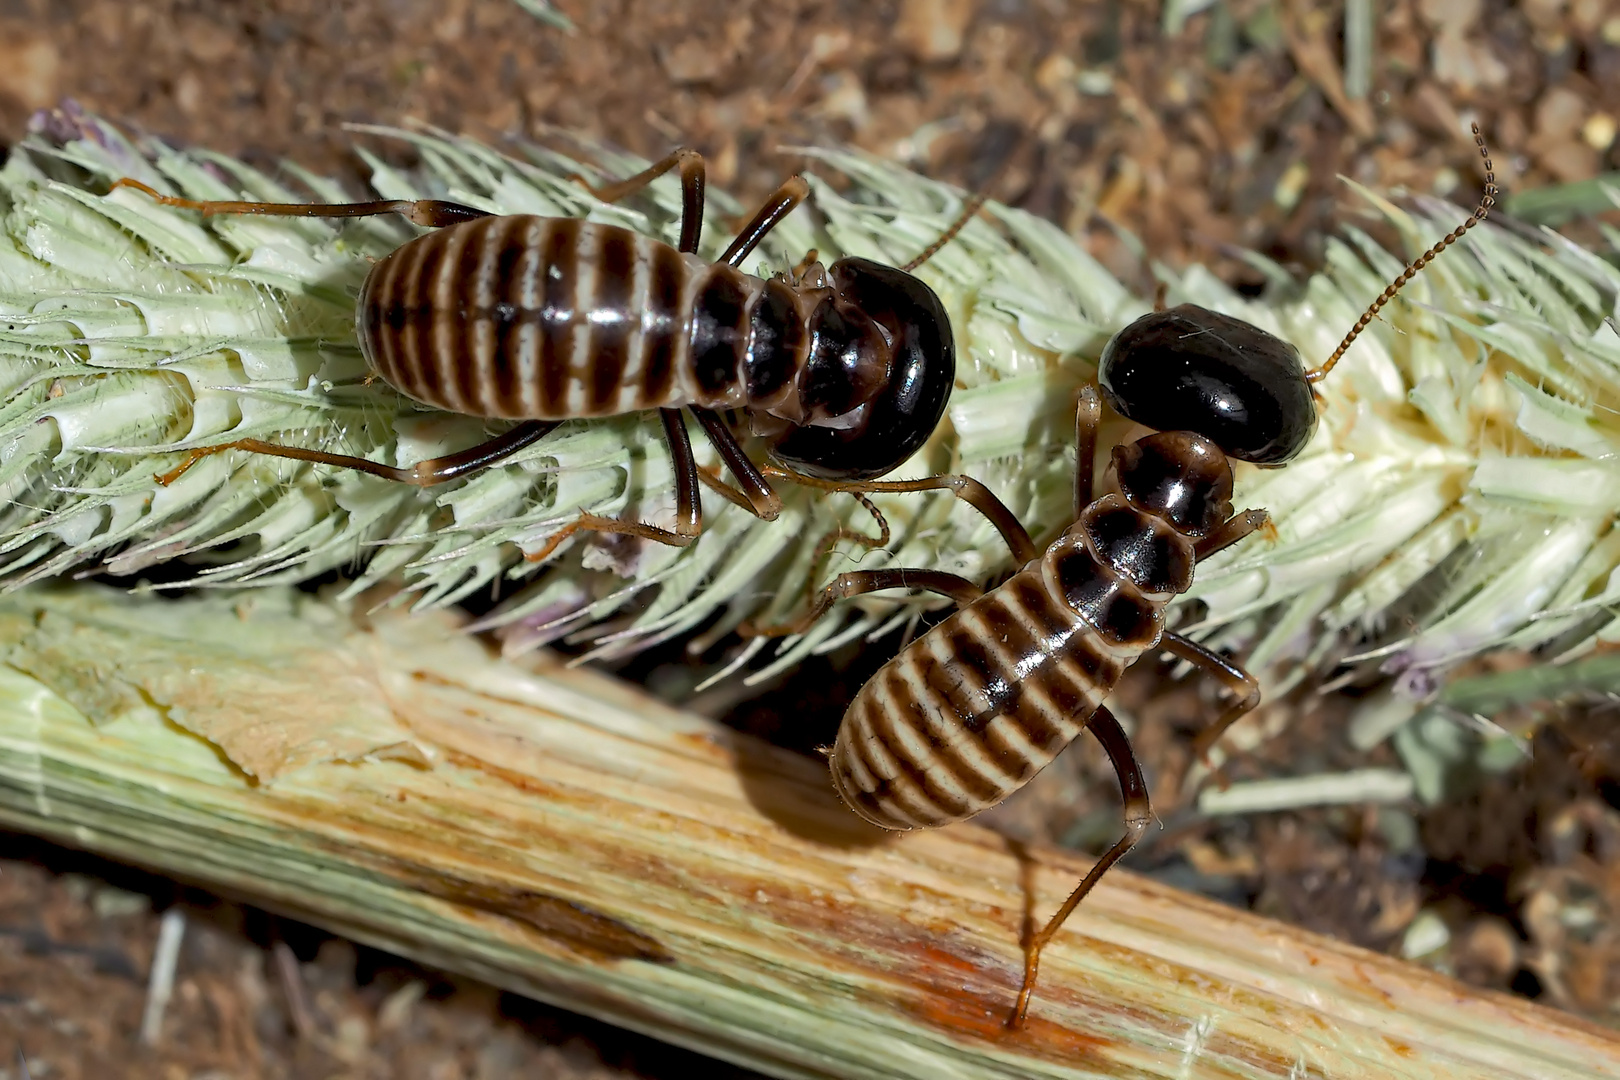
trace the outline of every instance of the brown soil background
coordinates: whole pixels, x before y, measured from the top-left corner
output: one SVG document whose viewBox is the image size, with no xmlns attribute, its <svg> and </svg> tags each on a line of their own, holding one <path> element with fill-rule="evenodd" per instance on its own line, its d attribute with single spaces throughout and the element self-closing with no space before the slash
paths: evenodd
<svg viewBox="0 0 1620 1080">
<path fill-rule="evenodd" d="M 1202 261 L 1238 285 L 1255 284 L 1233 251 L 1253 248 L 1303 271 L 1318 261 L 1324 237 L 1357 210 L 1340 178 L 1473 200 L 1481 184 L 1466 122 L 1479 121 L 1508 192 L 1589 179 L 1620 167 L 1620 9 L 1601 0 L 1379 0 L 1368 94 L 1346 87 L 1340 4 L 1221 0 L 1167 34 L 1158 3 L 1039 0 L 556 1 L 578 33 L 547 26 L 508 0 L 144 0 L 0 0 L 0 141 L 21 136 L 32 113 L 67 96 L 133 130 L 236 154 L 269 168 L 284 160 L 359 179 L 345 124 L 424 122 L 496 141 L 567 127 L 654 157 L 683 142 L 707 154 L 711 181 L 749 200 L 769 193 L 795 164 L 782 145 L 852 143 L 899 159 L 928 174 L 976 188 L 1030 131 L 1036 147 L 996 182 L 995 196 L 1060 221 L 1128 282 L 1147 279 L 1102 216 L 1137 233 L 1154 257 L 1176 266 Z M 745 1076 L 749 1074 L 350 945 L 305 928 L 30 840 L 0 836 L 0 1058 L 15 1040 L 26 1048 L 33 1078 L 375 1077 L 412 1078 Z M 1620 1015 L 1620 787 L 1611 716 L 1558 713 L 1539 731 L 1534 761 L 1441 809 L 1310 811 L 1168 830 L 1130 862 L 1187 886 L 1390 951 L 1421 909 L 1439 914 L 1453 943 L 1432 962 L 1480 984 L 1511 988 L 1612 1024 Z M 1009 831 L 1091 847 L 1114 830 L 1096 755 L 1078 753 L 1000 820 Z M 1344 749 L 1331 706 L 1305 717 L 1255 759 L 1233 765 L 1234 778 L 1388 762 Z M 135 1042 L 158 914 L 175 903 L 192 921 L 160 1044 Z M 1149 694 L 1149 672 L 1126 691 L 1143 724 L 1137 740 L 1151 772 L 1174 761 L 1204 704 L 1194 689 Z M 839 694 L 859 683 L 866 657 L 805 676 L 835 722 Z M 742 718 L 769 728 L 768 705 Z"/>
</svg>

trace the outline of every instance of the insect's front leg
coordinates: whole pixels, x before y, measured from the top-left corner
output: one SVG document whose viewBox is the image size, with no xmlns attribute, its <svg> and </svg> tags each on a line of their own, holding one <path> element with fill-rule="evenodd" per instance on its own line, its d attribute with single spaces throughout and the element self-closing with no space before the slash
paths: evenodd
<svg viewBox="0 0 1620 1080">
<path fill-rule="evenodd" d="M 679 251 L 696 254 L 701 239 L 706 183 L 706 165 L 701 153 L 689 148 L 680 148 L 641 172 L 623 180 L 599 186 L 590 185 L 581 177 L 575 177 L 597 198 L 605 202 L 616 202 L 641 190 L 673 168 L 679 171 L 683 202 Z M 809 187 L 800 176 L 790 178 L 769 198 L 728 248 L 719 261 L 735 267 L 796 207 L 808 197 Z"/>
<path fill-rule="evenodd" d="M 718 490 L 730 500 L 763 520 L 773 521 L 780 515 L 782 504 L 780 498 L 738 444 L 735 437 L 718 414 L 709 409 L 694 406 L 690 409 L 703 427 L 711 444 L 743 489 L 739 492 L 705 473 L 699 474 L 709 486 Z"/>
<path fill-rule="evenodd" d="M 1077 406 L 1076 425 L 1075 503 L 1074 510 L 1076 520 L 1093 500 L 1097 433 L 1101 417 L 1101 401 L 1095 385 L 1088 384 L 1081 389 Z"/>
<path fill-rule="evenodd" d="M 761 207 L 754 218 L 742 229 L 718 261 L 737 268 L 747 256 L 788 214 L 809 196 L 808 183 L 798 176 L 793 176 L 783 183 L 779 188 Z"/>
<path fill-rule="evenodd" d="M 1270 526 L 1269 514 L 1264 509 L 1254 509 L 1234 516 L 1195 544 L 1196 559 L 1200 562 L 1212 555 L 1238 542 L 1254 532 Z M 1276 537 L 1274 529 L 1270 535 Z"/>
</svg>

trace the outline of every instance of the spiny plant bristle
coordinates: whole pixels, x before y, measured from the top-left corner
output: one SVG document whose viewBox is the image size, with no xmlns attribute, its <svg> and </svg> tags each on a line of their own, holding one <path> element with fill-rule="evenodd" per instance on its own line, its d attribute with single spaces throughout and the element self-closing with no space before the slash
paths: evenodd
<svg viewBox="0 0 1620 1080">
<path fill-rule="evenodd" d="M 405 464 L 480 441 L 481 422 L 420 409 L 368 376 L 353 334 L 354 296 L 370 264 L 412 235 L 400 221 L 200 217 L 108 185 L 125 176 L 190 199 L 343 200 L 356 194 L 288 166 L 301 191 L 224 156 L 129 140 L 93 116 L 59 110 L 15 149 L 0 176 L 0 366 L 6 397 L 0 416 L 0 581 L 13 587 L 91 568 L 128 576 L 177 560 L 195 569 L 164 587 L 232 588 L 299 581 L 336 569 L 349 574 L 351 596 L 385 580 L 405 583 L 396 600 L 432 608 L 497 589 L 504 597 L 480 623 L 517 652 L 572 634 L 620 654 L 701 629 L 716 642 L 746 618 L 780 622 L 817 586 L 850 567 L 925 566 L 984 581 L 1006 570 L 1010 557 L 986 522 L 944 496 L 876 497 L 894 535 L 876 551 L 847 536 L 829 553 L 817 542 L 840 529 L 870 534 L 873 520 L 857 499 L 786 487 L 782 517 L 770 524 L 706 496 L 707 531 L 687 549 L 600 539 L 572 541 L 545 567 L 523 559 L 582 510 L 655 519 L 673 504 L 670 466 L 655 419 L 567 423 L 507 464 L 425 491 L 346 471 L 232 452 L 204 458 L 167 488 L 154 481 L 189 448 L 253 437 Z M 1458 660 L 1504 646 L 1562 658 L 1618 638 L 1620 535 L 1611 527 L 1620 504 L 1620 343 L 1613 322 L 1620 271 L 1551 232 L 1537 241 L 1485 223 L 1424 269 L 1320 385 L 1324 421 L 1307 452 L 1284 470 L 1241 472 L 1238 505 L 1267 507 L 1278 529 L 1202 565 L 1181 628 L 1219 646 L 1241 644 L 1273 688 L 1347 660 L 1395 673 L 1414 702 Z M 963 470 L 993 487 L 1040 539 L 1068 517 L 1074 400 L 1109 335 L 1152 305 L 1125 288 L 1059 228 L 993 201 L 917 272 L 939 292 L 954 321 L 962 361 L 947 423 L 897 477 Z M 673 176 L 623 205 L 603 205 L 571 179 L 580 162 L 537 146 L 502 154 L 469 138 L 370 128 L 364 136 L 408 141 L 423 163 L 408 174 L 359 149 L 381 198 L 443 197 L 494 211 L 586 216 L 673 240 L 681 202 Z M 843 195 L 811 176 L 813 213 L 794 213 L 748 270 L 787 270 L 810 248 L 904 265 L 958 213 L 961 193 L 856 152 L 810 152 L 850 181 Z M 1405 263 L 1353 225 L 1329 244 L 1326 270 L 1261 302 L 1244 301 L 1198 266 L 1179 274 L 1157 266 L 1171 303 L 1194 302 L 1278 332 L 1319 362 Z M 810 653 L 905 622 L 937 599 L 863 597 L 801 637 L 734 649 L 730 670 L 775 649 L 760 678 Z M 1461 210 L 1423 198 L 1401 207 L 1363 192 L 1414 253 L 1455 227 Z M 602 178 L 632 174 L 643 162 L 592 147 Z M 729 239 L 716 219 L 705 232 L 711 257 Z M 735 217 L 743 208 L 712 194 L 711 205 Z"/>
</svg>

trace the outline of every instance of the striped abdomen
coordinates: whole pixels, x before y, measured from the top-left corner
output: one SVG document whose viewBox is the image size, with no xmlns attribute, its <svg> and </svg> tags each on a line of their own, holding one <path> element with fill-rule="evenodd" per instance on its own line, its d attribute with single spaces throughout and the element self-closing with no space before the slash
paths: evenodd
<svg viewBox="0 0 1620 1080">
<path fill-rule="evenodd" d="M 467 415 L 514 419 L 598 417 L 682 404 L 769 407 L 795 391 L 795 377 L 809 347 L 797 296 L 790 287 L 707 262 L 624 228 L 566 218 L 507 216 L 484 218 L 423 234 L 377 263 L 365 281 L 357 315 L 363 351 L 374 372 L 402 393 L 435 407 Z"/>
<path fill-rule="evenodd" d="M 861 689 L 843 720 L 830 761 L 835 785 L 849 806 L 872 823 L 891 829 L 932 828 L 968 818 L 1004 800 L 1056 757 L 1081 731 L 1128 666 L 1161 639 L 1165 604 L 1192 583 L 1193 542 L 1157 517 L 1129 508 L 1117 494 L 1089 505 L 1075 525 L 1011 579 L 946 619 L 895 657 Z"/>
</svg>

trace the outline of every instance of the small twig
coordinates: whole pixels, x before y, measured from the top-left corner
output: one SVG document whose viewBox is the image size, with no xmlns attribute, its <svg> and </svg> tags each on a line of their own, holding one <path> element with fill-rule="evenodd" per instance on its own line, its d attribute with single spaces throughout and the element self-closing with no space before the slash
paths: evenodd
<svg viewBox="0 0 1620 1080">
<path fill-rule="evenodd" d="M 420 979 L 413 979 L 389 995 L 377 1011 L 376 1028 L 379 1032 L 389 1032 L 403 1029 L 409 1021 L 412 1010 L 425 994 L 428 985 Z"/>
<path fill-rule="evenodd" d="M 1375 21 L 1372 0 L 1347 0 L 1344 17 L 1344 90 L 1348 98 L 1358 101 L 1367 97 L 1371 87 L 1375 33 Z"/>
<path fill-rule="evenodd" d="M 251 1018 L 247 1016 L 241 1002 L 231 991 L 225 982 L 214 979 L 201 980 L 203 993 L 216 1014 L 219 1030 L 218 1035 L 220 1048 L 228 1058 L 232 1075 L 247 1079 L 262 1076 L 260 1065 L 262 1054 Z"/>
<path fill-rule="evenodd" d="M 1415 789 L 1413 778 L 1406 772 L 1391 769 L 1370 768 L 1343 772 L 1235 783 L 1223 790 L 1207 789 L 1199 794 L 1197 809 L 1208 816 L 1263 812 L 1312 806 L 1400 802 L 1412 797 Z"/>
<path fill-rule="evenodd" d="M 1189 19 L 1214 5 L 1214 0 L 1167 0 L 1163 8 L 1161 27 L 1164 36 L 1173 37 L 1181 33 Z"/>
<path fill-rule="evenodd" d="M 571 34 L 578 33 L 575 24 L 565 15 L 556 9 L 550 0 L 513 0 L 519 7 L 543 23 Z"/>
<path fill-rule="evenodd" d="M 1365 100 L 1358 99 L 1347 93 L 1344 79 L 1325 34 L 1325 29 L 1309 6 L 1295 1 L 1285 8 L 1284 28 L 1286 40 L 1298 70 L 1316 86 L 1359 138 L 1365 140 L 1373 137 L 1378 129 L 1370 107 Z"/>
<path fill-rule="evenodd" d="M 162 917 L 150 972 L 146 1003 L 139 1034 L 140 1041 L 145 1045 L 156 1046 L 159 1042 L 164 1014 L 172 993 L 178 958 L 185 931 L 185 919 L 182 909 L 176 906 L 165 911 Z"/>
<path fill-rule="evenodd" d="M 318 1031 L 303 983 L 298 959 L 286 942 L 278 939 L 272 944 L 272 954 L 296 1033 L 301 1040 L 312 1040 Z"/>
</svg>

